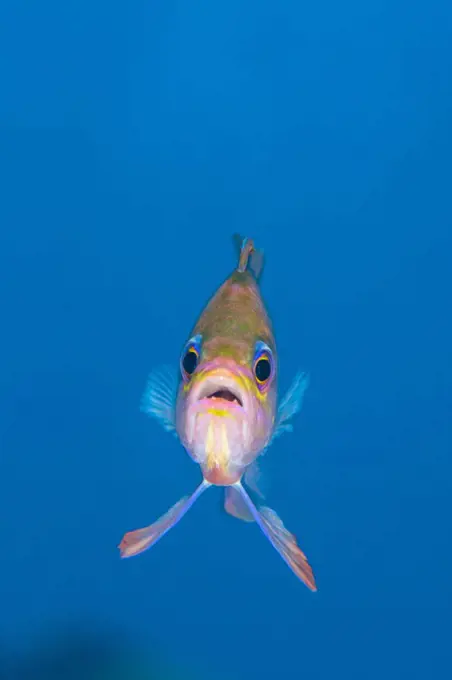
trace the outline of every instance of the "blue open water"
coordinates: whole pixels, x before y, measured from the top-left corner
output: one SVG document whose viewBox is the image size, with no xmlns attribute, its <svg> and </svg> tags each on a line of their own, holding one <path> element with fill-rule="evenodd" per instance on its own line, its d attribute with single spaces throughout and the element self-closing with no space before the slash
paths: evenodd
<svg viewBox="0 0 452 680">
<path fill-rule="evenodd" d="M 447 1 L 305 2 L 242 0 L 185 2 L 164 0 L 33 2 L 4 0 L 0 7 L 0 482 L 0 676 L 17 679 L 167 677 L 218 680 L 451 678 L 452 278 L 452 5 Z M 120 561 L 116 547 L 124 531 L 150 523 L 197 484 L 199 473 L 176 440 L 138 410 L 148 371 L 162 363 L 177 363 L 183 341 L 209 296 L 236 265 L 231 236 L 235 230 L 252 237 L 267 255 L 263 287 L 279 342 L 282 390 L 300 367 L 310 373 L 311 383 L 293 433 L 278 440 L 268 453 L 264 469 L 269 489 L 268 501 L 298 537 L 315 570 L 319 591 L 314 595 L 299 583 L 254 525 L 244 525 L 221 512 L 219 490 L 206 493 L 179 525 L 151 551 L 134 560 Z"/>
</svg>

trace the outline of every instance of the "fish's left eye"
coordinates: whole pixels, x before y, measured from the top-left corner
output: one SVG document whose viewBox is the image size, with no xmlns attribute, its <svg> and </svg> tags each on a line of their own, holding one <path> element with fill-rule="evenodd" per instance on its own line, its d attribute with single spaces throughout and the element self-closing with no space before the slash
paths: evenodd
<svg viewBox="0 0 452 680">
<path fill-rule="evenodd" d="M 257 379 L 259 383 L 263 383 L 267 381 L 271 374 L 271 367 L 269 358 L 265 356 L 259 358 L 255 365 L 255 374 Z"/>
<path fill-rule="evenodd" d="M 257 384 L 260 389 L 265 388 L 272 376 L 273 370 L 273 357 L 270 348 L 265 343 L 259 342 L 256 346 L 255 356 L 253 364 L 253 369 Z"/>
</svg>

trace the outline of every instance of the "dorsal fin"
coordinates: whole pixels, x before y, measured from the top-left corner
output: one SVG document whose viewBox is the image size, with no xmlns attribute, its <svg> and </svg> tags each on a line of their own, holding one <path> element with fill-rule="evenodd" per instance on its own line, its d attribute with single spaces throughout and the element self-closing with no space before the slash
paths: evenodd
<svg viewBox="0 0 452 680">
<path fill-rule="evenodd" d="M 242 236 L 236 233 L 233 236 L 234 243 L 238 254 L 239 261 L 237 267 L 237 271 L 243 272 L 249 269 L 252 273 L 257 281 L 261 278 L 264 265 L 264 258 L 263 251 L 255 248 L 253 240 L 249 238 L 242 238 Z"/>
</svg>

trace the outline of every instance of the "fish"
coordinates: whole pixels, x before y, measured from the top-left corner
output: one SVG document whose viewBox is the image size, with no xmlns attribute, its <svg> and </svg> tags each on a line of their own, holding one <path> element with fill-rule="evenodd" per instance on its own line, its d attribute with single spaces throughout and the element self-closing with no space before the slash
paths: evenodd
<svg viewBox="0 0 452 680">
<path fill-rule="evenodd" d="M 161 424 L 165 430 L 175 435 L 202 473 L 202 480 L 193 493 L 182 498 L 153 524 L 144 528 L 127 532 L 118 545 L 122 559 L 135 556 L 150 548 L 183 518 L 199 497 L 211 486 L 224 487 L 224 510 L 232 516 L 247 522 L 255 522 L 296 576 L 312 591 L 318 590 L 313 571 L 295 536 L 285 526 L 275 511 L 252 498 L 253 492 L 262 499 L 263 495 L 259 487 L 259 460 L 276 438 L 292 429 L 292 419 L 300 409 L 308 383 L 308 375 L 301 371 L 296 374 L 287 393 L 278 402 L 278 356 L 272 324 L 260 291 L 260 283 L 264 266 L 263 251 L 256 249 L 253 240 L 234 234 L 238 260 L 236 268 L 212 296 L 189 334 L 181 352 L 178 371 L 165 367 L 156 368 L 150 375 L 141 405 L 142 410 Z"/>
</svg>

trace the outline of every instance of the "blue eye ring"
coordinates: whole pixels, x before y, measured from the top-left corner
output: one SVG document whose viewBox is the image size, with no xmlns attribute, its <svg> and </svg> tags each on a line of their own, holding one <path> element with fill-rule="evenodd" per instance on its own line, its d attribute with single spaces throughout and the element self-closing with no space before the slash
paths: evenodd
<svg viewBox="0 0 452 680">
<path fill-rule="evenodd" d="M 182 376 L 185 382 L 189 382 L 199 363 L 201 347 L 201 335 L 196 335 L 187 342 L 182 353 L 180 361 L 180 365 Z"/>
<path fill-rule="evenodd" d="M 268 387 L 274 374 L 274 364 L 272 351 L 268 345 L 262 341 L 258 341 L 255 347 L 255 351 L 253 361 L 253 373 L 258 387 L 262 392 Z"/>
</svg>

